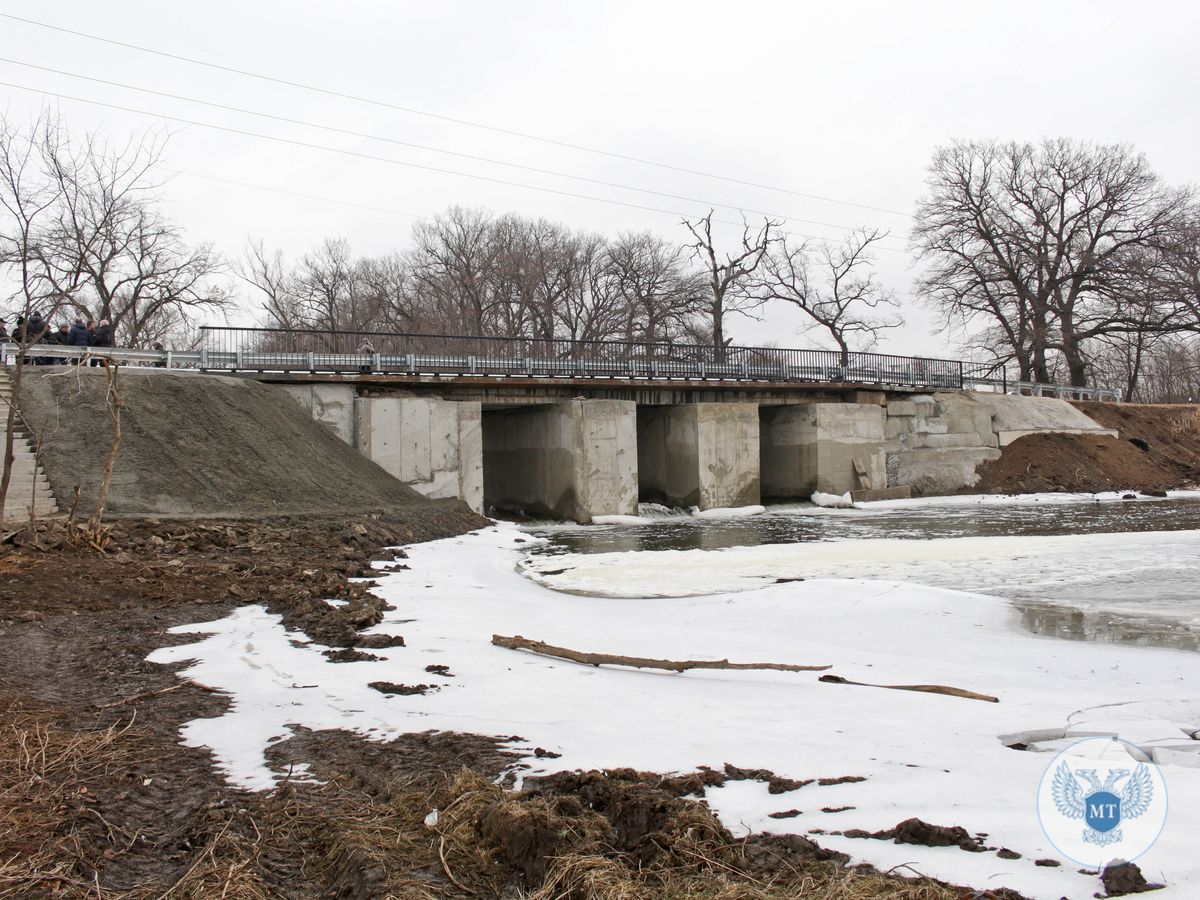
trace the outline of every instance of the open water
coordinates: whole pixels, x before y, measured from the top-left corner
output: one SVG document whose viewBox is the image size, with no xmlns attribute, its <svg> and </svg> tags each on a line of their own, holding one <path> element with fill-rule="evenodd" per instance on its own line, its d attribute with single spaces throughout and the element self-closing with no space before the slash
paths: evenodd
<svg viewBox="0 0 1200 900">
<path fill-rule="evenodd" d="M 1160 500 L 1120 500 L 1119 495 L 1028 498 L 950 498 L 913 504 L 879 505 L 864 509 L 828 510 L 805 504 L 769 507 L 764 515 L 710 520 L 655 506 L 643 507 L 644 524 L 595 526 L 531 523 L 526 527 L 549 542 L 537 552 L 556 554 L 631 552 L 657 550 L 713 550 L 727 547 L 887 538 L 912 540 L 981 537 L 1075 535 L 1160 532 L 1196 532 L 1196 548 L 1200 552 L 1200 493 Z M 1025 578 L 1007 571 L 1001 584 L 985 567 L 974 573 L 956 572 L 954 584 L 939 585 L 1004 596 L 1013 602 L 1023 626 L 1037 634 L 1068 639 L 1155 645 L 1200 652 L 1200 568 L 1190 562 L 1196 556 L 1149 562 L 1132 541 L 1127 565 L 1094 566 L 1085 551 L 1080 558 L 1062 561 L 1071 571 L 1048 591 L 1044 571 Z"/>
</svg>

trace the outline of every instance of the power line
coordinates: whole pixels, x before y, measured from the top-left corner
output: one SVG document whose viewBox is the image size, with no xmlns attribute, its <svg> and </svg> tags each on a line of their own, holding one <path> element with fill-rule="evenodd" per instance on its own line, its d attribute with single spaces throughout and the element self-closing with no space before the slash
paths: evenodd
<svg viewBox="0 0 1200 900">
<path fill-rule="evenodd" d="M 339 148 L 189 119 L 41 89 L 0 80 L 0 85 L 65 100 L 88 104 L 174 122 L 326 152 L 336 153 L 357 158 L 513 187 L 584 200 L 686 218 L 686 213 L 640 204 L 507 180 L 483 175 L 462 172 Z M 816 240 L 826 241 L 827 237 L 799 232 L 785 232 L 790 235 Z M 900 249 L 880 246 L 880 248 L 894 252 L 907 252 Z M 723 224 L 741 225 L 741 223 L 712 219 Z"/>
<path fill-rule="evenodd" d="M 848 226 L 747 207 L 649 189 L 517 163 L 510 162 L 347 129 L 176 94 L 7 58 L 0 57 L 2 62 L 99 84 L 246 115 L 254 116 L 284 123 L 323 130 L 328 132 L 415 149 L 577 181 L 691 203 L 737 210 L 764 216 L 847 231 L 855 231 L 855 226 Z"/>
<path fill-rule="evenodd" d="M 364 210 L 416 219 L 427 218 L 424 216 L 384 207 L 380 207 L 351 201 L 315 195 L 269 186 L 185 170 L 172 170 L 176 175 L 213 181 L 236 186 L 275 193 L 318 202 L 341 205 Z"/>
<path fill-rule="evenodd" d="M 333 97 L 371 105 L 504 135 L 696 176 L 867 210 L 911 218 L 911 213 L 818 195 L 716 174 L 533 134 L 426 111 L 381 100 L 328 89 L 305 83 L 168 52 L 75 30 L 7 13 L 0 12 L 0 17 L 78 37 L 157 56 Z"/>
</svg>

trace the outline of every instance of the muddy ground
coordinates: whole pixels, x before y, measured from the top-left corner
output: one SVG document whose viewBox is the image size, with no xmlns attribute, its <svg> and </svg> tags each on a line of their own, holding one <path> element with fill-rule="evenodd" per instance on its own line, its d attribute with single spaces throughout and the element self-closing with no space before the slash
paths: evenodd
<svg viewBox="0 0 1200 900">
<path fill-rule="evenodd" d="M 968 492 L 1001 493 L 1027 493 L 1051 491 L 1158 491 L 1200 484 L 1200 407 L 1193 405 L 1157 405 L 1090 403 L 1073 404 L 1104 427 L 1119 431 L 1117 437 L 1044 433 L 1026 435 L 1003 449 L 1001 459 L 979 465 L 980 480 Z"/>
<path fill-rule="evenodd" d="M 6 536 L 0 563 L 0 897 L 198 898 L 439 897 L 868 897 L 947 898 L 979 895 L 926 880 L 899 878 L 856 867 L 802 836 L 733 839 L 703 804 L 683 797 L 730 778 L 775 779 L 770 772 L 726 769 L 673 779 L 637 772 L 565 773 L 535 781 L 519 794 L 501 787 L 516 761 L 502 737 L 427 732 L 380 744 L 339 732 L 301 732 L 270 751 L 280 773 L 304 762 L 319 782 L 282 781 L 275 791 L 253 794 L 231 788 L 215 773 L 209 753 L 177 743 L 181 722 L 222 712 L 226 699 L 144 659 L 155 648 L 177 642 L 169 627 L 223 616 L 239 604 L 260 603 L 281 614 L 289 626 L 333 647 L 353 648 L 383 608 L 365 585 L 347 583 L 375 557 L 404 564 L 388 546 L 467 530 L 482 523 L 458 505 L 434 506 L 418 516 L 259 521 L 120 522 L 94 542 L 57 524 Z M 332 596 L 350 601 L 337 609 L 323 601 Z M 432 826 L 425 819 L 434 808 L 442 812 Z"/>
</svg>

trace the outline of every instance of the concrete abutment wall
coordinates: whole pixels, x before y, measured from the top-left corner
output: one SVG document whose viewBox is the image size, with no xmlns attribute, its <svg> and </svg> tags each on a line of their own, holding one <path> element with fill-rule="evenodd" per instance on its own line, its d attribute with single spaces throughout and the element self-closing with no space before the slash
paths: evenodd
<svg viewBox="0 0 1200 900">
<path fill-rule="evenodd" d="M 477 513 L 484 509 L 482 459 L 481 411 L 479 402 L 457 402 L 425 397 L 358 397 L 355 408 L 355 444 L 362 453 L 389 473 L 429 498 L 461 498 Z"/>
<path fill-rule="evenodd" d="M 449 401 L 437 398 L 391 395 L 359 397 L 353 384 L 280 385 L 291 396 L 312 414 L 313 419 L 329 427 L 336 435 L 393 476 L 429 498 L 462 498 L 475 512 L 483 511 L 482 455 L 479 401 Z"/>
</svg>

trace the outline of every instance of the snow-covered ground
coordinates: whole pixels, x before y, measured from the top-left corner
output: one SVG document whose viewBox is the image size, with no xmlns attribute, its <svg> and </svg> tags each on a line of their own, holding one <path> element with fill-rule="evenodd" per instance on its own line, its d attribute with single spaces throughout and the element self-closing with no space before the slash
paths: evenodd
<svg viewBox="0 0 1200 900">
<path fill-rule="evenodd" d="M 910 816 L 988 834 L 987 844 L 1018 851 L 1022 859 L 821 834 L 819 842 L 886 869 L 897 865 L 979 888 L 1007 886 L 1036 897 L 1090 897 L 1100 884 L 1069 861 L 1057 869 L 1033 865 L 1041 857 L 1062 858 L 1041 832 L 1034 797 L 1051 753 L 1008 750 L 999 736 L 1020 734 L 1049 752 L 1072 735 L 1104 732 L 1126 738 L 1160 761 L 1172 799 L 1166 830 L 1139 863 L 1149 878 L 1168 882 L 1167 897 L 1200 894 L 1200 860 L 1193 843 L 1200 830 L 1200 756 L 1190 735 L 1200 729 L 1200 655 L 1170 650 L 1054 640 L 1029 635 L 1006 599 L 931 585 L 972 585 L 969 573 L 1051 572 L 1067 558 L 1078 568 L 1173 564 L 1197 567 L 1198 533 L 1082 537 L 1022 544 L 1005 537 L 918 542 L 866 541 L 678 553 L 537 557 L 530 563 L 531 537 L 511 525 L 408 548 L 410 570 L 379 575 L 377 592 L 396 607 L 374 631 L 403 634 L 408 646 L 377 652 L 384 661 L 334 664 L 260 607 L 246 607 L 217 622 L 185 626 L 198 640 L 154 652 L 152 661 L 186 665 L 181 674 L 229 693 L 233 705 L 223 717 L 188 722 L 182 736 L 191 745 L 210 747 L 229 780 L 252 789 L 269 787 L 276 775 L 265 766 L 264 749 L 296 726 L 343 729 L 381 740 L 406 732 L 441 729 L 523 737 L 530 772 L 621 766 L 671 773 L 727 763 L 797 779 L 863 776 L 864 782 L 808 787 L 772 796 L 760 782 L 736 782 L 708 791 L 707 800 L 733 831 L 883 830 Z M 999 704 L 939 695 L 820 683 L 817 673 L 700 670 L 679 674 L 574 664 L 491 646 L 492 634 L 520 635 L 582 650 L 642 656 L 826 664 L 846 679 L 883 684 L 937 683 L 995 695 Z M 426 695 L 386 696 L 366 686 L 374 681 L 442 684 Z M 564 593 L 526 577 L 533 568 L 544 582 L 583 591 L 602 587 L 615 598 Z M 534 746 L 561 752 L 559 760 L 534 759 Z M 427 674 L 429 664 L 449 665 L 453 679 Z M 795 818 L 772 819 L 769 812 L 801 809 Z"/>
</svg>

